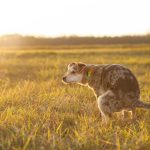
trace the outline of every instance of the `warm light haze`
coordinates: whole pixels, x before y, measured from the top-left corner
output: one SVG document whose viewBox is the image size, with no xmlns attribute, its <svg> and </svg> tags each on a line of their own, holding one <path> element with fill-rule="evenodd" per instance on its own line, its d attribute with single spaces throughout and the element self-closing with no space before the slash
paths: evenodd
<svg viewBox="0 0 150 150">
<path fill-rule="evenodd" d="M 9 34 L 21 34 L 25 35 L 46 36 L 67 36 L 71 35 L 88 36 L 96 36 L 135 35 L 146 34 L 150 32 L 150 0 L 0 0 L 0 35 Z"/>
</svg>

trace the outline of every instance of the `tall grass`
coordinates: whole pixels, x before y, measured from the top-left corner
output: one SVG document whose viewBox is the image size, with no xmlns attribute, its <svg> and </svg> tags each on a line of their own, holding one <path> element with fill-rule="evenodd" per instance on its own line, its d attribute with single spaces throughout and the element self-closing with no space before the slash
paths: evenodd
<svg viewBox="0 0 150 150">
<path fill-rule="evenodd" d="M 145 47 L 145 50 L 142 45 L 142 51 L 140 47 L 134 48 L 118 48 L 120 49 L 111 48 L 103 50 L 96 48 L 96 49 L 60 50 L 29 50 L 31 51 L 25 50 L 0 51 L 0 149 L 4 150 L 8 149 L 17 150 L 24 150 L 29 149 L 33 150 L 54 149 L 73 149 L 77 150 L 84 149 L 105 149 L 103 150 L 112 149 L 139 149 L 148 150 L 150 146 L 150 111 L 148 110 L 136 109 L 136 120 L 131 120 L 127 118 L 123 121 L 119 120 L 115 115 L 109 125 L 105 126 L 102 125 L 101 120 L 94 95 L 88 88 L 77 85 L 64 85 L 61 83 L 61 79 L 67 68 L 66 67 L 70 62 L 79 61 L 81 62 L 98 64 L 105 63 L 118 63 L 128 66 L 134 73 L 137 77 L 140 84 L 141 92 L 141 99 L 146 102 L 150 102 L 150 47 Z"/>
</svg>

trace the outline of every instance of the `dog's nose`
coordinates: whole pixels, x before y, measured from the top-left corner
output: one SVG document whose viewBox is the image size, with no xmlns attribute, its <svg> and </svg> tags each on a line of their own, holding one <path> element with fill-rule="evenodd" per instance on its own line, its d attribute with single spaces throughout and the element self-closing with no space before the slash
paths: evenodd
<svg viewBox="0 0 150 150">
<path fill-rule="evenodd" d="M 64 76 L 63 79 L 64 82 L 66 80 L 66 76 Z"/>
</svg>

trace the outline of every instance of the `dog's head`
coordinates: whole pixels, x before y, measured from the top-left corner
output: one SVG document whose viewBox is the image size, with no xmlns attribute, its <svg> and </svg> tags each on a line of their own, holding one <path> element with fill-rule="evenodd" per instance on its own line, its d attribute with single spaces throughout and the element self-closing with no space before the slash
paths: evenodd
<svg viewBox="0 0 150 150">
<path fill-rule="evenodd" d="M 74 62 L 76 63 L 72 63 L 68 65 L 68 69 L 66 74 L 63 78 L 62 81 L 65 83 L 81 83 L 84 75 L 84 71 L 86 67 L 87 66 L 83 63 L 78 63 Z"/>
</svg>

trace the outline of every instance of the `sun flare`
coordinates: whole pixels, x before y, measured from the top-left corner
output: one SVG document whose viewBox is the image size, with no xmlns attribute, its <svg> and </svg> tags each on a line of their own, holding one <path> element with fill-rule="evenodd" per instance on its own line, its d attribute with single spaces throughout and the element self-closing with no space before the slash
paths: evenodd
<svg viewBox="0 0 150 150">
<path fill-rule="evenodd" d="M 147 0 L 112 0 L 114 1 L 106 0 L 78 0 L 74 1 L 68 0 L 20 0 L 15 0 L 11 1 L 7 0 L 0 0 L 0 16 L 1 20 L 0 31 L 0 35 L 7 34 L 17 33 L 25 35 L 35 35 L 52 36 L 73 35 L 77 35 L 84 36 L 88 35 L 101 36 L 108 35 L 115 36 L 113 35 L 141 34 L 150 33 L 150 11 L 149 6 L 150 2 Z"/>
</svg>

